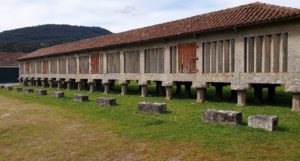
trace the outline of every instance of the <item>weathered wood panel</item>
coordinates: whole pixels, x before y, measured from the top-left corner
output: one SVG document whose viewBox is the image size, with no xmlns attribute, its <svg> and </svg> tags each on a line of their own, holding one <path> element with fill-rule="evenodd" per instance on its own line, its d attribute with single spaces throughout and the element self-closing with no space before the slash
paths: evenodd
<svg viewBox="0 0 300 161">
<path fill-rule="evenodd" d="M 97 53 L 95 53 L 91 55 L 91 74 L 98 74 L 99 72 L 99 54 Z"/>
<path fill-rule="evenodd" d="M 279 34 L 277 35 L 273 35 L 273 57 L 272 61 L 273 59 L 272 65 L 273 63 L 273 71 L 274 73 L 278 73 L 280 69 L 280 64 L 279 66 L 280 58 L 279 60 L 280 56 L 280 41 L 281 35 Z"/>
<path fill-rule="evenodd" d="M 283 45 L 282 53 L 283 51 L 282 60 L 283 58 L 282 63 L 282 72 L 288 72 L 288 64 L 287 66 L 288 58 L 288 33 L 284 33 L 286 34 L 283 34 L 282 43 L 283 43 L 282 47 Z"/>
<path fill-rule="evenodd" d="M 179 59 L 179 69 L 180 73 L 195 73 L 197 72 L 196 61 L 197 60 L 196 53 L 196 47 L 197 49 L 196 43 L 183 43 L 185 44 L 180 44 L 178 45 Z"/>
<path fill-rule="evenodd" d="M 120 73 L 120 57 L 119 52 L 115 52 L 113 53 L 107 53 L 107 72 L 110 73 Z"/>
<path fill-rule="evenodd" d="M 125 65 L 124 63 L 125 67 L 125 73 L 140 73 L 140 51 L 125 51 L 124 53 Z"/>
<path fill-rule="evenodd" d="M 69 57 L 68 60 L 68 73 L 71 74 L 76 74 L 77 72 L 77 64 L 76 57 Z"/>
<path fill-rule="evenodd" d="M 217 58 L 218 60 L 217 64 L 218 68 L 218 73 L 223 73 L 223 63 L 224 65 L 223 60 L 223 41 L 218 41 L 217 47 L 218 45 Z"/>
<path fill-rule="evenodd" d="M 225 42 L 224 40 L 224 71 L 225 73 L 229 73 L 230 71 L 230 63 L 229 65 L 230 61 L 229 63 L 230 57 L 230 40 L 226 40 Z M 253 56 L 253 60 L 254 62 L 254 58 Z M 254 53 L 254 50 L 253 51 Z"/>
<path fill-rule="evenodd" d="M 43 74 L 49 74 L 49 61 L 47 60 L 45 61 L 43 61 Z"/>
<path fill-rule="evenodd" d="M 265 47 L 264 60 L 265 61 L 264 64 L 264 72 L 267 73 L 271 71 L 271 66 L 270 68 L 271 60 L 270 58 L 271 54 L 271 48 L 272 36 L 265 36 L 264 39 L 265 43 Z"/>
<path fill-rule="evenodd" d="M 248 62 L 247 64 L 248 64 L 247 72 L 249 73 L 253 73 L 254 71 L 254 45 L 255 39 L 254 37 L 250 37 L 249 39 L 248 37 L 248 45 L 247 56 L 248 54 L 247 58 Z"/>
<path fill-rule="evenodd" d="M 41 61 L 37 61 L 36 64 L 36 73 L 38 74 L 42 74 L 42 62 Z"/>
<path fill-rule="evenodd" d="M 30 62 L 30 74 L 35 74 L 35 62 Z"/>
<path fill-rule="evenodd" d="M 217 42 L 212 42 L 211 45 L 212 45 L 211 48 L 211 54 L 210 61 L 211 69 L 211 73 L 216 73 L 216 70 L 217 66 L 216 68 L 217 62 L 216 56 L 217 48 Z"/>
<path fill-rule="evenodd" d="M 211 43 L 207 42 L 208 43 L 203 43 L 203 73 L 210 73 L 210 53 Z"/>
<path fill-rule="evenodd" d="M 156 48 L 152 49 L 149 49 L 145 50 L 145 72 L 148 73 L 164 73 L 164 49 L 162 48 Z"/>
<path fill-rule="evenodd" d="M 79 73 L 82 74 L 89 74 L 89 56 L 80 56 L 79 59 Z"/>
<path fill-rule="evenodd" d="M 105 54 L 101 53 L 99 55 L 99 74 L 102 74 L 104 70 L 103 64 L 104 66 L 103 59 L 103 55 Z"/>
<path fill-rule="evenodd" d="M 172 73 L 176 73 L 177 71 L 176 72 L 177 68 L 177 60 L 176 62 L 177 58 L 177 46 L 173 46 L 171 47 L 170 48 L 170 53 L 171 51 L 170 56 L 171 56 L 170 59 L 171 59 L 170 61 L 171 65 L 170 63 L 170 70 L 171 68 L 170 72 Z"/>
<path fill-rule="evenodd" d="M 24 74 L 24 63 L 20 63 L 19 72 L 19 74 Z"/>
<path fill-rule="evenodd" d="M 59 58 L 59 74 L 66 74 L 66 58 Z"/>
<path fill-rule="evenodd" d="M 256 71 L 257 73 L 261 73 L 262 71 L 262 55 L 263 41 L 263 37 L 257 37 L 256 40 Z"/>
<path fill-rule="evenodd" d="M 235 71 L 235 40 L 233 39 L 231 40 L 230 41 L 230 50 L 231 48 L 230 53 L 230 59 L 231 73 L 234 73 Z"/>
<path fill-rule="evenodd" d="M 26 62 L 25 65 L 25 74 L 30 74 L 30 62 Z"/>
<path fill-rule="evenodd" d="M 55 59 L 51 59 L 50 62 L 50 73 L 53 74 L 57 74 L 57 60 Z"/>
</svg>

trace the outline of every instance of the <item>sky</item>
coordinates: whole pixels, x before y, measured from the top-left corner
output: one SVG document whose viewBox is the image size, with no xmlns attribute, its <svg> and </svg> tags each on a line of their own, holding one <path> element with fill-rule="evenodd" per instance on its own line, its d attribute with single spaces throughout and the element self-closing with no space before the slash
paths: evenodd
<svg viewBox="0 0 300 161">
<path fill-rule="evenodd" d="M 115 33 L 165 22 L 193 16 L 209 12 L 237 6 L 258 1 L 262 2 L 291 7 L 300 8 L 300 0 L 0 0 L 0 18 L 1 22 L 0 27 L 0 32 L 18 28 L 46 24 L 65 24 L 83 26 L 95 26 L 105 28 Z"/>
</svg>

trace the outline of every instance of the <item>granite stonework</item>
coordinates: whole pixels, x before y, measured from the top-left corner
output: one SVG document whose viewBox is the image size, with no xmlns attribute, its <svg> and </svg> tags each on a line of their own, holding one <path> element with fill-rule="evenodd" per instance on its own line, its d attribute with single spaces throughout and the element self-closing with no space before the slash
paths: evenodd
<svg viewBox="0 0 300 161">
<path fill-rule="evenodd" d="M 17 93 L 18 92 L 22 92 L 23 90 L 23 88 L 16 88 Z"/>
<path fill-rule="evenodd" d="M 35 90 L 30 88 L 26 88 L 22 91 L 29 93 L 33 93 L 34 91 Z"/>
<path fill-rule="evenodd" d="M 14 89 L 13 88 L 12 86 L 8 86 L 6 87 L 5 88 L 5 89 L 10 91 Z"/>
<path fill-rule="evenodd" d="M 64 96 L 64 92 L 60 91 L 56 92 L 52 92 L 52 96 L 58 98 L 63 98 Z"/>
<path fill-rule="evenodd" d="M 249 116 L 248 119 L 248 126 L 252 128 L 257 128 L 272 132 L 273 131 L 277 128 L 278 124 L 278 118 L 277 116 L 267 115 L 263 115 L 259 114 L 257 115 Z"/>
<path fill-rule="evenodd" d="M 139 102 L 137 109 L 138 107 L 138 111 L 150 113 L 156 113 L 160 114 L 165 113 L 167 109 L 167 105 L 164 103 L 155 103 L 145 102 L 141 102 L 140 104 Z"/>
<path fill-rule="evenodd" d="M 80 94 L 76 94 L 73 99 L 75 102 L 87 102 L 89 100 L 89 96 L 87 95 Z"/>
<path fill-rule="evenodd" d="M 97 104 L 101 106 L 114 106 L 118 103 L 116 103 L 116 99 L 114 98 L 109 98 L 101 97 L 97 99 Z"/>
<path fill-rule="evenodd" d="M 227 124 L 232 125 L 241 125 L 242 123 L 242 112 L 232 111 L 219 110 L 213 109 L 207 109 L 203 111 L 203 118 L 204 122 L 211 123 Z"/>
<path fill-rule="evenodd" d="M 47 95 L 47 90 L 43 89 L 38 89 L 37 91 L 38 95 L 43 96 Z"/>
</svg>

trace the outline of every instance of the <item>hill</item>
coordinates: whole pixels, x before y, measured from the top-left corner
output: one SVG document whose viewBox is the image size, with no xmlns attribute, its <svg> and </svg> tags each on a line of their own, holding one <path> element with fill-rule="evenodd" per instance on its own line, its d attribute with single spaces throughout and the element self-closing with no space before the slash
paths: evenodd
<svg viewBox="0 0 300 161">
<path fill-rule="evenodd" d="M 81 26 L 59 25 L 55 25 L 49 24 L 51 25 L 44 25 L 29 27 L 6 31 L 0 33 L 0 52 L 21 52 L 28 53 L 37 50 L 37 49 L 51 46 L 63 43 L 76 41 L 82 39 L 91 38 L 103 35 L 111 34 L 111 32 L 105 29 L 98 27 L 85 27 Z"/>
</svg>

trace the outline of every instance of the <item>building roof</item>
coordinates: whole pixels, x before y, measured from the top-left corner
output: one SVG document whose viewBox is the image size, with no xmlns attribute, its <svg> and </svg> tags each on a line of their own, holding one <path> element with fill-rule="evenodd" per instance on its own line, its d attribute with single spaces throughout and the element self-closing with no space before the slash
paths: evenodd
<svg viewBox="0 0 300 161">
<path fill-rule="evenodd" d="M 3 67 L 17 67 L 19 66 L 19 62 L 18 64 L 17 59 L 23 56 L 25 56 L 25 54 L 23 53 L 12 53 L 4 52 L 0 52 L 0 68 Z"/>
<path fill-rule="evenodd" d="M 257 2 L 232 8 L 209 13 L 187 18 L 151 26 L 128 31 L 89 39 L 82 40 L 76 42 L 63 44 L 37 50 L 21 58 L 20 60 L 25 59 L 56 55 L 83 51 L 119 45 L 123 45 L 140 42 L 173 37 L 198 33 L 202 33 L 227 29 L 231 29 L 237 27 L 241 27 L 285 20 L 300 18 L 300 9 L 278 6 Z"/>
</svg>

